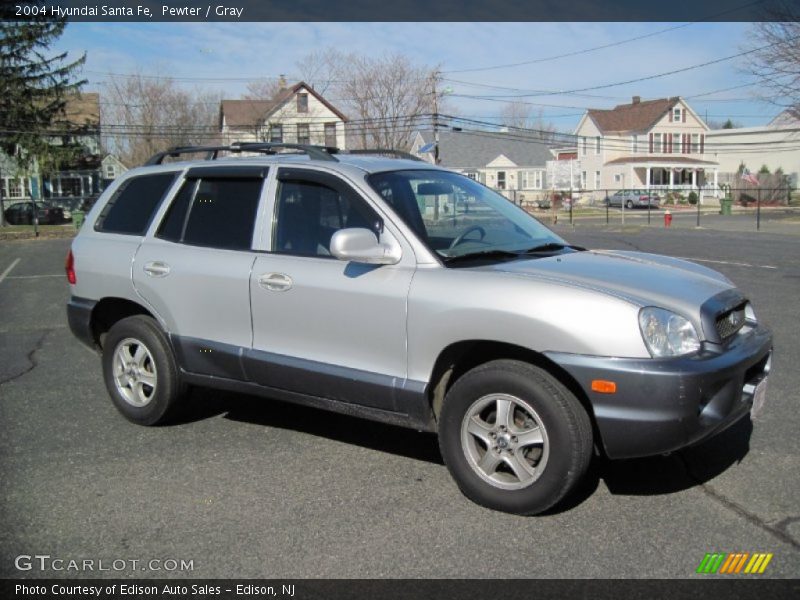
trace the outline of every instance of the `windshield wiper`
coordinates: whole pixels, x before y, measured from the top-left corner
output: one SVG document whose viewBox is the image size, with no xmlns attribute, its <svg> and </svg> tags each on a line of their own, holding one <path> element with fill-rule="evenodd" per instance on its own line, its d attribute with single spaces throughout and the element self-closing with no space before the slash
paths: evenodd
<svg viewBox="0 0 800 600">
<path fill-rule="evenodd" d="M 567 248 L 579 251 L 585 251 L 586 248 L 579 246 L 554 242 L 543 243 L 526 250 L 522 251 L 521 254 L 533 254 L 535 253 L 559 250 Z"/>
<path fill-rule="evenodd" d="M 486 250 L 473 252 L 452 256 L 448 256 L 442 257 L 442 261 L 446 264 L 451 264 L 462 261 L 487 259 L 520 258 L 520 253 L 495 249 L 493 250 Z"/>
</svg>

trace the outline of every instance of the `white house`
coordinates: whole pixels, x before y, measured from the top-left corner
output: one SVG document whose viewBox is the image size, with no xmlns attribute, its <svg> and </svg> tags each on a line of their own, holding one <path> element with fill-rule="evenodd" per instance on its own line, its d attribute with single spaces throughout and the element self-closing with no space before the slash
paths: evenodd
<svg viewBox="0 0 800 600">
<path fill-rule="evenodd" d="M 710 155 L 719 163 L 720 172 L 727 174 L 726 179 L 731 180 L 738 171 L 741 163 L 754 173 L 758 171 L 765 165 L 772 173 L 780 169 L 793 180 L 793 185 L 797 185 L 800 175 L 800 115 L 789 110 L 785 110 L 766 126 L 715 130 L 707 134 Z"/>
<path fill-rule="evenodd" d="M 717 190 L 719 163 L 706 149 L 706 138 L 710 129 L 682 98 L 676 97 L 644 101 L 638 96 L 634 96 L 630 104 L 619 105 L 612 109 L 589 109 L 579 123 L 575 131 L 578 158 L 581 163 L 581 187 L 586 190 L 642 189 L 677 190 L 699 188 L 706 194 L 715 194 Z"/>
<path fill-rule="evenodd" d="M 222 100 L 220 107 L 220 119 L 219 124 L 222 143 L 266 141 L 334 146 L 344 150 L 346 144 L 345 129 L 347 117 L 306 83 L 300 82 L 290 87 L 280 89 L 273 100 Z"/>
</svg>

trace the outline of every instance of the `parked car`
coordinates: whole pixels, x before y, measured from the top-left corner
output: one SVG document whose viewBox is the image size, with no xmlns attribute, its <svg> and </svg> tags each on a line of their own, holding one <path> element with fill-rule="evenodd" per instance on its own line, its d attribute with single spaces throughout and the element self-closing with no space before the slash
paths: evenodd
<svg viewBox="0 0 800 600">
<path fill-rule="evenodd" d="M 114 406 L 133 423 L 152 426 L 172 418 L 189 384 L 238 391 L 437 433 L 444 462 L 464 494 L 481 505 L 518 514 L 538 514 L 560 501 L 583 477 L 596 450 L 612 460 L 668 453 L 709 438 L 764 406 L 773 342 L 746 295 L 724 276 L 704 266 L 680 259 L 630 251 L 591 251 L 570 244 L 502 196 L 464 176 L 421 161 L 354 155 L 317 147 L 263 143 L 225 146 L 217 150 L 268 155 L 161 164 L 164 157 L 198 149 L 175 149 L 153 157 L 147 166 L 129 171 L 102 194 L 73 242 L 65 265 L 71 293 L 67 308 L 69 327 L 80 340 L 101 352 L 103 378 Z M 422 199 L 471 198 L 470 213 L 421 214 Z M 265 469 L 283 467 L 265 460 Z M 307 155 L 280 153 L 287 148 Z"/>
<path fill-rule="evenodd" d="M 624 206 L 629 209 L 636 208 L 645 208 L 649 206 L 652 208 L 659 208 L 660 198 L 658 194 L 654 192 L 641 191 L 637 190 L 621 190 L 608 197 L 607 204 L 612 207 L 620 207 Z"/>
<path fill-rule="evenodd" d="M 20 202 L 10 206 L 5 210 L 4 214 L 6 221 L 10 224 L 33 224 L 34 220 L 34 206 L 33 202 Z M 59 224 L 65 222 L 65 218 L 64 209 L 45 202 L 36 202 L 39 224 Z"/>
</svg>

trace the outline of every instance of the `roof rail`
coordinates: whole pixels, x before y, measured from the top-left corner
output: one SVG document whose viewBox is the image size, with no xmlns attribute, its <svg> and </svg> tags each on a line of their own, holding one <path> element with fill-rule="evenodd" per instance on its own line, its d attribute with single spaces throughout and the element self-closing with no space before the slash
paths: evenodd
<svg viewBox="0 0 800 600">
<path fill-rule="evenodd" d="M 404 151 L 392 149 L 369 148 L 371 149 L 354 149 L 343 151 L 339 151 L 339 153 L 357 155 L 384 155 L 424 162 L 422 159 L 414 155 Z"/>
<path fill-rule="evenodd" d="M 177 157 L 184 154 L 207 153 L 206 160 L 217 160 L 220 151 L 234 153 L 247 152 L 273 154 L 282 149 L 295 150 L 307 155 L 312 159 L 328 161 L 338 161 L 333 155 L 339 152 L 338 148 L 331 147 L 302 144 L 271 142 L 235 142 L 229 145 L 213 146 L 190 146 L 174 147 L 162 152 L 154 154 L 144 165 L 149 166 L 162 164 L 166 157 Z"/>
</svg>

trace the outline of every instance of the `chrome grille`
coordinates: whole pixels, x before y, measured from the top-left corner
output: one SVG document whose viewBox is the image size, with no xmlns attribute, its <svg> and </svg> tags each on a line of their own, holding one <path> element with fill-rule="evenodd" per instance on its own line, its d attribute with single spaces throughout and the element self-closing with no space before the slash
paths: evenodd
<svg viewBox="0 0 800 600">
<path fill-rule="evenodd" d="M 725 341 L 739 331 L 745 323 L 745 311 L 746 301 L 736 307 L 719 315 L 716 320 L 716 326 L 717 332 L 721 340 Z"/>
</svg>

